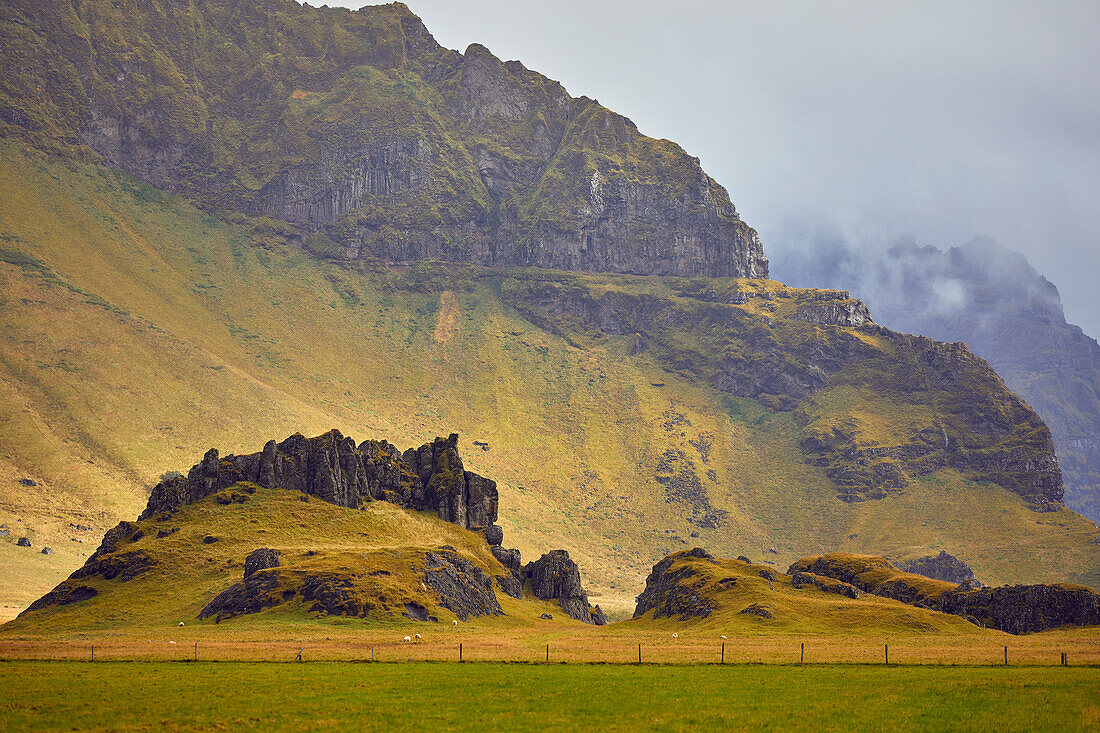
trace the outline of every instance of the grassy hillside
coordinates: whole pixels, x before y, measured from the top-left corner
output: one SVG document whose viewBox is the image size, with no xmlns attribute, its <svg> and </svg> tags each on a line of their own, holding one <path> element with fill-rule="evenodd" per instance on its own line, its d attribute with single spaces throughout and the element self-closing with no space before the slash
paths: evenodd
<svg viewBox="0 0 1100 733">
<path fill-rule="evenodd" d="M 694 378 L 670 370 L 653 350 L 633 355 L 635 335 L 604 335 L 581 341 L 539 327 L 502 301 L 505 273 L 424 266 L 408 270 L 360 270 L 319 262 L 288 241 L 277 222 L 244 219 L 226 223 L 128 177 L 97 167 L 51 163 L 8 146 L 0 151 L 0 518 L 13 532 L 0 543 L 0 588 L 8 608 L 22 608 L 76 568 L 107 528 L 142 511 L 149 487 L 167 470 L 186 470 L 210 447 L 237 453 L 258 451 L 267 439 L 337 429 L 358 439 L 386 438 L 402 449 L 456 431 L 467 468 L 498 480 L 505 545 L 518 547 L 528 561 L 550 547 L 567 549 L 581 566 L 586 586 L 606 611 L 627 615 L 651 565 L 670 551 L 694 545 L 784 568 L 799 557 L 840 549 L 903 558 L 946 550 L 961 558 L 987 583 L 1071 580 L 1100 585 L 1100 553 L 1095 525 L 1064 509 L 1038 514 L 1007 489 L 971 481 L 950 468 L 919 477 L 881 500 L 845 504 L 826 468 L 809 464 L 798 445 L 802 430 L 793 411 L 770 411 L 757 401 L 729 396 Z M 841 399 L 815 402 L 818 418 L 865 414 L 874 406 L 854 388 Z M 697 492 L 677 492 L 677 476 L 695 473 L 709 509 L 725 513 L 720 527 L 703 526 Z M 667 292 L 666 281 L 633 278 L 631 287 Z M 22 534 L 32 538 L 32 549 L 14 547 Z M 37 553 L 44 544 L 56 549 L 54 556 Z"/>
</svg>

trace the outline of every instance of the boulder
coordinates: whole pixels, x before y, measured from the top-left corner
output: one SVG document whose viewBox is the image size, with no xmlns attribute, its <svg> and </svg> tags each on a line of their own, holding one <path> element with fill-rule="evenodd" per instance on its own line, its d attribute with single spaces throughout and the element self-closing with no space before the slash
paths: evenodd
<svg viewBox="0 0 1100 733">
<path fill-rule="evenodd" d="M 576 563 L 570 559 L 567 550 L 554 550 L 545 554 L 538 560 L 526 565 L 523 570 L 524 577 L 530 580 L 533 594 L 538 598 L 547 600 L 557 599 L 559 605 L 571 618 L 588 623 L 593 623 L 587 595 L 581 584 L 579 569 Z"/>
<path fill-rule="evenodd" d="M 247 579 L 257 571 L 267 569 L 280 567 L 280 553 L 276 550 L 268 548 L 260 548 L 250 553 L 246 558 L 244 568 L 244 578 Z"/>
<path fill-rule="evenodd" d="M 923 557 L 901 563 L 901 569 L 907 572 L 921 575 L 930 578 L 955 583 L 959 583 L 974 580 L 974 573 L 964 562 L 942 550 L 938 555 Z"/>
<path fill-rule="evenodd" d="M 486 528 L 483 533 L 488 544 L 492 547 L 496 547 L 501 545 L 503 540 L 503 529 L 499 526 L 494 524 Z"/>
<path fill-rule="evenodd" d="M 754 603 L 749 606 L 741 610 L 739 614 L 753 615 L 765 619 L 769 619 L 773 618 L 773 613 L 767 608 L 757 603 Z"/>
<path fill-rule="evenodd" d="M 31 547 L 31 541 L 26 537 L 20 537 L 17 541 L 17 546 L 24 547 Z"/>
<path fill-rule="evenodd" d="M 50 555 L 54 554 L 54 550 L 52 548 L 48 547 L 43 547 L 40 553 L 46 555 Z"/>
</svg>

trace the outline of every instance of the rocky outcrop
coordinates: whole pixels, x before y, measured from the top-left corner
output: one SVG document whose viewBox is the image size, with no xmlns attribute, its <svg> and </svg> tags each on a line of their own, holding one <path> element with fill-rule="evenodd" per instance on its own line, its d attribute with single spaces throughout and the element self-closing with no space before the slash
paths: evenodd
<svg viewBox="0 0 1100 733">
<path fill-rule="evenodd" d="M 452 611 L 460 619 L 465 621 L 472 617 L 490 615 L 504 615 L 493 588 L 493 581 L 482 569 L 450 550 L 442 549 L 426 553 L 424 583 L 440 597 L 440 605 Z"/>
<path fill-rule="evenodd" d="M 965 563 L 942 549 L 937 556 L 928 556 L 906 561 L 901 564 L 901 568 L 907 572 L 925 576 L 934 579 L 958 584 L 974 580 L 974 573 Z"/>
<path fill-rule="evenodd" d="M 712 555 L 702 548 L 694 549 L 667 556 L 656 564 L 647 578 L 645 590 L 638 596 L 633 618 L 637 618 L 652 610 L 654 618 L 675 617 L 682 621 L 694 618 L 706 618 L 717 608 L 715 600 L 698 592 L 709 585 L 708 580 L 685 560 L 698 559 L 717 564 Z"/>
<path fill-rule="evenodd" d="M 98 595 L 98 591 L 91 587 L 66 581 L 35 601 L 27 608 L 19 614 L 20 617 L 30 612 L 53 606 L 62 606 L 90 599 Z"/>
<path fill-rule="evenodd" d="M 1100 625 L 1100 595 L 1085 586 L 1059 584 L 1055 585 L 1021 585 L 973 589 L 964 586 L 941 595 L 938 610 L 961 616 L 981 625 L 1014 634 L 1030 633 L 1069 625 L 1090 626 Z"/>
<path fill-rule="evenodd" d="M 766 278 L 769 267 L 756 233 L 741 221 L 727 193 L 679 145 L 641 135 L 631 121 L 584 97 L 572 98 L 559 84 L 513 61 L 504 62 L 476 43 L 462 53 L 441 47 L 416 16 L 400 3 L 349 10 L 261 0 L 176 5 L 136 4 L 123 17 L 109 0 L 48 0 L 11 5 L 4 19 L 19 30 L 6 39 L 7 81 L 0 91 L 0 129 L 53 152 L 86 146 L 116 166 L 157 187 L 192 197 L 208 207 L 283 219 L 292 237 L 323 257 L 404 262 L 433 258 L 495 266 L 524 265 L 594 271 Z"/>
<path fill-rule="evenodd" d="M 859 598 L 860 592 L 856 587 L 848 583 L 831 578 L 804 572 L 795 572 L 792 576 L 792 584 L 796 589 L 800 589 L 807 585 L 816 587 L 826 592 L 833 593 L 853 599 Z"/>
<path fill-rule="evenodd" d="M 254 573 L 242 581 L 236 583 L 220 593 L 201 610 L 198 617 L 202 619 L 214 617 L 216 622 L 248 614 L 256 613 L 282 603 L 285 599 L 276 592 L 279 581 L 278 570 L 269 570 L 262 572 Z"/>
<path fill-rule="evenodd" d="M 359 445 L 334 430 L 309 440 L 298 433 L 277 444 L 270 440 L 258 454 L 219 457 L 218 450 L 212 449 L 186 475 L 167 479 L 154 487 L 141 520 L 218 493 L 242 481 L 268 488 L 294 489 L 344 507 L 358 508 L 368 501 L 385 500 L 418 510 L 435 510 L 442 519 L 476 531 L 488 529 L 497 519 L 498 496 L 495 482 L 465 470 L 457 450 L 458 435 L 454 434 L 402 453 L 385 441 L 365 441 Z"/>
<path fill-rule="evenodd" d="M 538 560 L 527 564 L 523 571 L 524 577 L 530 581 L 533 594 L 540 599 L 549 600 L 557 600 L 559 605 L 571 618 L 588 623 L 601 625 L 607 622 L 601 610 L 590 608 L 587 594 L 582 586 L 578 567 L 565 550 L 554 550 L 545 554 Z"/>
<path fill-rule="evenodd" d="M 862 591 L 921 607 L 960 616 L 976 624 L 1016 634 L 1032 632 L 1069 625 L 1100 625 L 1100 595 L 1086 587 L 1066 584 L 1046 585 L 1020 585 L 981 589 L 971 579 L 956 584 L 902 571 L 881 557 L 835 553 L 805 558 L 793 564 L 788 571 L 792 579 L 818 577 L 849 585 Z"/>
<path fill-rule="evenodd" d="M 260 548 L 249 554 L 246 558 L 244 566 L 244 578 L 246 579 L 259 570 L 263 570 L 280 567 L 280 553 L 276 550 L 268 548 Z"/>
</svg>

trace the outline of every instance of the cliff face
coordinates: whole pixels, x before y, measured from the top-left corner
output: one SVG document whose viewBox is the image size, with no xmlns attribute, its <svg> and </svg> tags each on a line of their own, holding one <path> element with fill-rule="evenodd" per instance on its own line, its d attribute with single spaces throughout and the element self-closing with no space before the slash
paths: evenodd
<svg viewBox="0 0 1100 733">
<path fill-rule="evenodd" d="M 290 221 L 308 248 L 327 257 L 402 262 L 434 258 L 493 266 L 514 265 L 628 273 L 762 277 L 769 271 L 757 234 L 740 220 L 726 191 L 676 144 L 643 136 L 631 121 L 584 97 L 572 98 L 559 84 L 474 44 L 464 54 L 440 47 L 417 17 L 400 3 L 351 10 L 308 7 L 286 0 L 195 0 L 161 4 L 130 1 L 17 0 L 0 8 L 0 52 L 8 63 L 0 83 L 0 135 L 19 137 L 40 148 L 71 155 L 84 148 L 159 188 L 184 194 L 212 207 Z"/>
<path fill-rule="evenodd" d="M 634 352 L 647 354 L 667 369 L 705 380 L 726 394 L 759 401 L 774 411 L 793 410 L 805 459 L 824 467 L 844 502 L 878 499 L 907 487 L 912 479 L 950 466 L 976 481 L 992 481 L 1018 494 L 1037 510 L 1055 509 L 1063 500 L 1062 480 L 1050 433 L 1036 414 L 1005 386 L 988 364 L 959 343 L 947 344 L 894 332 L 874 324 L 866 307 L 843 291 L 798 290 L 768 281 L 668 279 L 662 288 L 643 291 L 630 278 L 511 271 L 501 287 L 501 298 L 534 322 L 580 343 L 608 335 L 635 335 Z M 876 414 L 873 420 L 860 419 L 852 411 L 857 403 Z"/>
<path fill-rule="evenodd" d="M 978 238 L 965 245 L 944 250 L 902 242 L 883 252 L 855 250 L 840 242 L 816 242 L 804 252 L 783 251 L 776 259 L 783 278 L 795 284 L 850 288 L 866 300 L 880 322 L 893 328 L 946 341 L 963 341 L 976 354 L 988 360 L 1009 387 L 1029 404 L 1050 428 L 1065 481 L 1065 504 L 1095 521 L 1100 519 L 1100 346 L 1077 326 L 1066 322 L 1057 289 L 1019 255 L 988 239 Z"/>
</svg>

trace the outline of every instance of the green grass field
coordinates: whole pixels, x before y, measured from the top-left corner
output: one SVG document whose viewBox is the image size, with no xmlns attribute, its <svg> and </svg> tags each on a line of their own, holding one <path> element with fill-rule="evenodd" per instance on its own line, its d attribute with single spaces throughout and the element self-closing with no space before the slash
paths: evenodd
<svg viewBox="0 0 1100 733">
<path fill-rule="evenodd" d="M 4 729 L 25 731 L 69 729 L 142 730 L 167 726 L 173 730 L 215 729 L 556 730 L 721 729 L 914 730 L 1095 730 L 1100 723 L 1100 669 L 1094 668 L 803 666 L 606 666 L 602 665 L 414 664 L 72 663 L 0 663 L 0 693 Z"/>
</svg>

